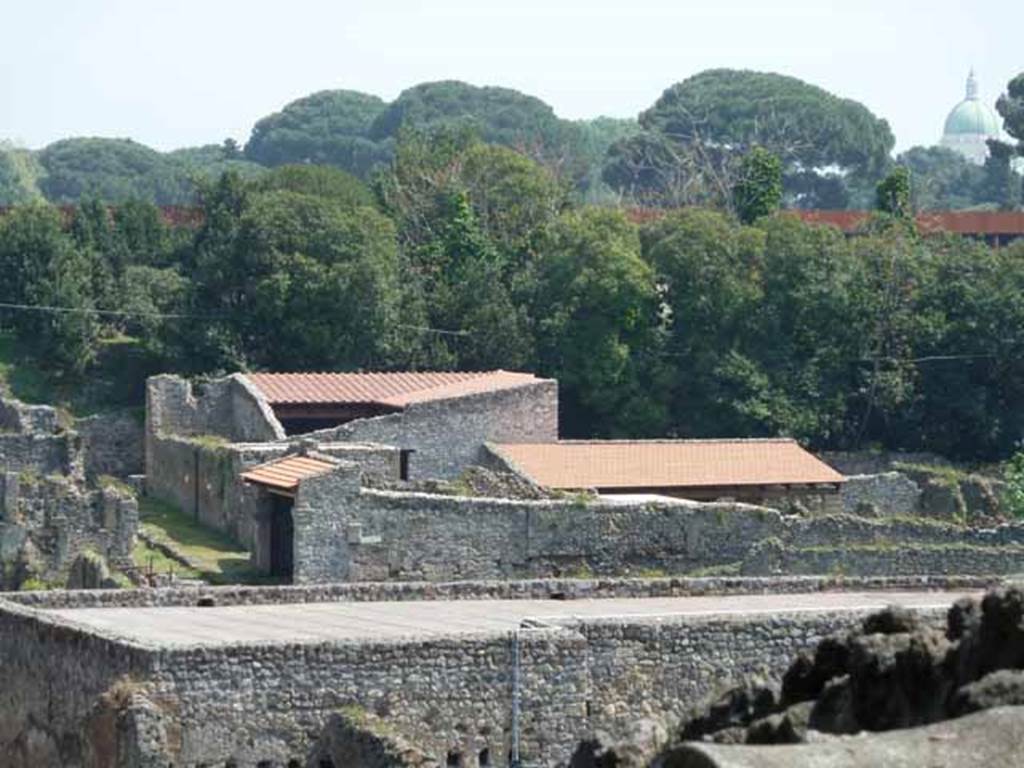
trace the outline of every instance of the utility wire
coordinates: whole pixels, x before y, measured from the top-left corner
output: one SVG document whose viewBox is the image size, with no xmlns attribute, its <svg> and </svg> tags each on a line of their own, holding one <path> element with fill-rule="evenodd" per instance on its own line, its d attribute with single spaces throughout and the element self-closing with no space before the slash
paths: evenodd
<svg viewBox="0 0 1024 768">
<path fill-rule="evenodd" d="M 202 315 L 195 315 L 184 313 L 165 313 L 130 310 L 107 310 L 91 308 L 82 308 L 16 304 L 0 302 L 0 309 L 4 309 L 42 313 L 61 314 L 78 314 L 100 316 L 133 317 L 145 317 L 165 319 L 202 319 L 213 320 L 222 318 L 216 316 Z"/>
<path fill-rule="evenodd" d="M 198 315 L 186 313 L 172 313 L 150 312 L 138 310 L 107 310 L 92 308 L 31 305 L 0 302 L 0 309 L 40 313 L 61 314 L 75 314 L 97 316 L 120 317 L 141 317 L 159 319 L 224 320 L 225 316 L 209 315 Z M 440 329 L 401 323 L 394 323 L 395 327 L 426 333 L 459 337 L 467 337 L 472 335 L 472 331 Z"/>
</svg>

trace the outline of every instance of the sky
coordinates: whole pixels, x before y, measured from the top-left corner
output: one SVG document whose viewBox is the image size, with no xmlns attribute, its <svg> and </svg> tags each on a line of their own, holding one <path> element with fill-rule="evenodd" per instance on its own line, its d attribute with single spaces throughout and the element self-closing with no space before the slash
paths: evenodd
<svg viewBox="0 0 1024 768">
<path fill-rule="evenodd" d="M 561 117 L 637 116 L 670 85 L 705 69 L 724 67 L 772 71 L 795 76 L 862 103 L 893 126 L 898 149 L 938 142 L 946 114 L 963 96 L 967 71 L 975 67 L 984 99 L 991 104 L 1011 77 L 1024 70 L 1024 3 L 1019 0 L 844 0 L 659 0 L 89 0 L 0 0 L 0 137 L 35 148 L 67 136 L 128 137 L 162 150 L 248 138 L 254 121 L 313 91 L 336 88 L 360 90 L 391 99 L 415 83 L 448 78 L 514 88 L 547 101 Z"/>
</svg>

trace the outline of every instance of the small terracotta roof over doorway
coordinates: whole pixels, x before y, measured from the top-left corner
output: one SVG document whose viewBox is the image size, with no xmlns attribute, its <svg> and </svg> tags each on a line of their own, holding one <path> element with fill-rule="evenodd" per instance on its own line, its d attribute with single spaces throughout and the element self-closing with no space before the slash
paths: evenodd
<svg viewBox="0 0 1024 768">
<path fill-rule="evenodd" d="M 302 480 L 328 472 L 338 467 L 336 463 L 313 457 L 298 455 L 291 455 L 263 464 L 241 473 L 241 478 L 247 482 L 261 485 L 275 491 L 290 493 L 296 492 L 299 484 Z"/>
<path fill-rule="evenodd" d="M 538 484 L 555 489 L 583 489 L 694 488 L 782 485 L 837 484 L 846 481 L 843 476 L 790 439 L 724 439 L 719 440 L 581 441 L 566 441 L 546 443 L 491 445 L 491 449 Z"/>
<path fill-rule="evenodd" d="M 329 404 L 362 404 L 401 408 L 413 403 L 445 399 L 512 388 L 543 381 L 531 374 L 496 370 L 484 372 L 339 373 L 257 373 L 245 374 L 249 381 L 259 390 L 270 405 Z"/>
</svg>

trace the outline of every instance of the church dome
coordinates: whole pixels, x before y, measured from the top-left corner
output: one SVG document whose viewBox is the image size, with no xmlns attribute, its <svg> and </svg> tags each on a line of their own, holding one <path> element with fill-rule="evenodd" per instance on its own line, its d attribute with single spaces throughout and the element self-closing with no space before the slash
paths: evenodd
<svg viewBox="0 0 1024 768">
<path fill-rule="evenodd" d="M 995 138 L 999 137 L 1000 129 L 1000 121 L 996 111 L 975 97 L 966 99 L 956 106 L 946 119 L 944 131 L 944 135 L 971 134 L 979 134 Z"/>
<path fill-rule="evenodd" d="M 986 143 L 988 139 L 999 139 L 1001 132 L 1001 121 L 997 113 L 980 99 L 977 81 L 972 70 L 967 80 L 966 97 L 951 112 L 946 120 L 941 145 L 957 151 L 971 161 L 979 164 L 984 162 L 988 152 Z"/>
</svg>

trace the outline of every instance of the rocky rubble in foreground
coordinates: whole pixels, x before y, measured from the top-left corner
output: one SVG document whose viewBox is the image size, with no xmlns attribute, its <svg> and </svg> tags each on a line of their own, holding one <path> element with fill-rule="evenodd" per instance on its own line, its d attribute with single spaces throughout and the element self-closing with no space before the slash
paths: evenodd
<svg viewBox="0 0 1024 768">
<path fill-rule="evenodd" d="M 951 606 L 944 630 L 905 610 L 893 608 L 869 616 L 856 631 L 824 639 L 813 652 L 798 655 L 780 682 L 750 681 L 700 709 L 680 727 L 671 744 L 658 750 L 649 739 L 639 743 L 612 744 L 600 735 L 580 745 L 572 761 L 573 768 L 618 768 L 647 765 L 674 768 L 820 767 L 825 768 L 926 765 L 932 768 L 983 766 L 993 768 L 1024 765 L 1024 590 L 1015 586 L 991 591 L 980 600 L 965 599 Z"/>
</svg>

